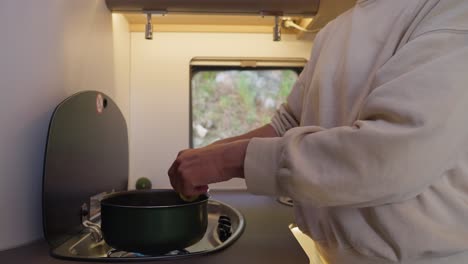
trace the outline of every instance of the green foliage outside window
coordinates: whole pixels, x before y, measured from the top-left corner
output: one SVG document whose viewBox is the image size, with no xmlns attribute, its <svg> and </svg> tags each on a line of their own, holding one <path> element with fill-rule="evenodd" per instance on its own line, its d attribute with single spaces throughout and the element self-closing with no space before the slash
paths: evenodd
<svg viewBox="0 0 468 264">
<path fill-rule="evenodd" d="M 276 110 L 286 99 L 298 77 L 297 73 L 292 70 L 229 70 L 227 71 L 200 71 L 195 74 L 192 79 L 192 133 L 193 147 L 201 147 L 223 138 L 239 135 L 270 122 Z"/>
</svg>

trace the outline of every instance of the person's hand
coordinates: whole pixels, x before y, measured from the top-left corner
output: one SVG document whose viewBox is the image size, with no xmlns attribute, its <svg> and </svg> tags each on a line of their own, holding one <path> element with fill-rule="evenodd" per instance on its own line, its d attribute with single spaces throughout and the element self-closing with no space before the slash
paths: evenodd
<svg viewBox="0 0 468 264">
<path fill-rule="evenodd" d="M 179 152 L 178 156 L 169 169 L 168 173 L 172 187 L 179 193 L 187 197 L 196 196 L 205 193 L 208 189 L 208 184 L 230 180 L 235 177 L 244 178 L 244 167 L 243 165 L 247 147 L 249 140 L 241 140 L 225 144 L 210 145 L 206 147 L 198 149 L 189 149 Z"/>
</svg>

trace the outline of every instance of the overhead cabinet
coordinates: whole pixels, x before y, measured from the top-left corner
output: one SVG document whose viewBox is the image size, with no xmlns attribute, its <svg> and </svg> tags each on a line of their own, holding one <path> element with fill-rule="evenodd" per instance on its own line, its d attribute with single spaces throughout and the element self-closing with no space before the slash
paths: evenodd
<svg viewBox="0 0 468 264">
<path fill-rule="evenodd" d="M 176 32 L 223 32 L 266 33 L 271 31 L 273 26 L 274 40 L 280 40 L 281 30 L 286 34 L 295 33 L 300 39 L 312 36 L 329 22 L 353 6 L 357 0 L 105 0 L 109 10 L 116 13 L 123 13 L 131 25 L 131 31 L 146 32 L 147 38 L 151 38 L 152 22 L 156 25 L 155 31 Z M 295 26 L 287 23 L 288 20 L 294 22 Z"/>
<path fill-rule="evenodd" d="M 201 13 L 224 14 L 242 14 L 261 15 L 294 16 L 309 17 L 314 16 L 318 12 L 320 0 L 230 0 L 143 0 L 106 0 L 107 5 L 110 10 L 114 12 L 139 12 L 184 13 Z"/>
</svg>

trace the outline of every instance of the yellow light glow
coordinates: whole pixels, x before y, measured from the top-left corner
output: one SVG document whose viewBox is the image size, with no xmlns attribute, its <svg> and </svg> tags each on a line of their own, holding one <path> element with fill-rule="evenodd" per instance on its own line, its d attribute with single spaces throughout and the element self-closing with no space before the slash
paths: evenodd
<svg viewBox="0 0 468 264">
<path fill-rule="evenodd" d="M 308 236 L 303 233 L 298 227 L 293 224 L 292 223 L 289 227 L 289 228 L 297 240 L 308 257 L 310 262 L 310 264 L 328 264 L 321 256 L 317 250 L 315 242 Z"/>
</svg>

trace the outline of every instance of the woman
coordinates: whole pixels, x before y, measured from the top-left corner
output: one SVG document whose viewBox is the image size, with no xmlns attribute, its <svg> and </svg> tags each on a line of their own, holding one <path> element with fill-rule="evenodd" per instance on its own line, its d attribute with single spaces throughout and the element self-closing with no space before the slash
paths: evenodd
<svg viewBox="0 0 468 264">
<path fill-rule="evenodd" d="M 244 177 L 249 191 L 256 194 L 293 197 L 295 203 L 296 219 L 301 230 L 317 242 L 320 253 L 329 263 L 364 263 L 453 264 L 468 263 L 468 124 L 466 115 L 468 108 L 468 2 L 463 0 L 359 0 L 355 7 L 327 25 L 317 36 L 311 58 L 284 105 L 279 109 L 270 124 L 241 136 L 220 141 L 204 148 L 181 151 L 168 172 L 173 188 L 186 196 L 193 196 L 205 192 L 208 184 L 228 180 L 234 177 Z"/>
</svg>

